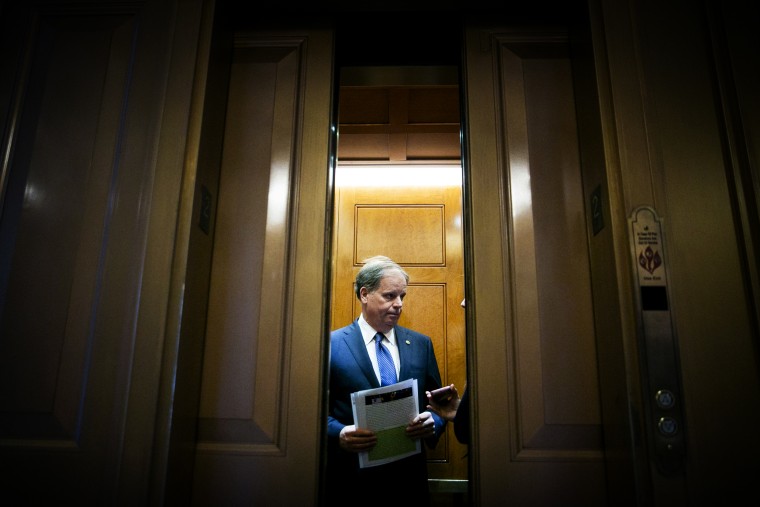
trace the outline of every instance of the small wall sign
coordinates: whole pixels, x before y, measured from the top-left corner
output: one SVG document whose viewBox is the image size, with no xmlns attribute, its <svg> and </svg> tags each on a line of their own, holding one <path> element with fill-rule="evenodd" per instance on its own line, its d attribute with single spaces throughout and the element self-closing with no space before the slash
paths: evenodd
<svg viewBox="0 0 760 507">
<path fill-rule="evenodd" d="M 596 235 L 604 228 L 604 221 L 602 208 L 601 185 L 595 188 L 590 197 L 590 206 L 592 222 L 593 234 Z"/>
</svg>

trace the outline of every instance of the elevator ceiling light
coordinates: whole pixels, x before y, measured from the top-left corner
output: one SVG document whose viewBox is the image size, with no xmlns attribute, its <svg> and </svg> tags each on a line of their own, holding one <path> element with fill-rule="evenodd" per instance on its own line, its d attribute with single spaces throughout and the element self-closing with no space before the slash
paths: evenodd
<svg viewBox="0 0 760 507">
<path fill-rule="evenodd" d="M 370 164 L 362 165 L 346 164 L 337 166 L 335 181 L 337 187 L 435 187 L 462 186 L 462 169 L 460 165 L 399 164 Z"/>
</svg>

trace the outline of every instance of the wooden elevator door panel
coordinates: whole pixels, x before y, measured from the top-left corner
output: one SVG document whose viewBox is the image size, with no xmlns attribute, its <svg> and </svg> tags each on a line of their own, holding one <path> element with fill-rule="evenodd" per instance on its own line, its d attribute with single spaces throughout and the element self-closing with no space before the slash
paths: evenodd
<svg viewBox="0 0 760 507">
<path fill-rule="evenodd" d="M 622 365 L 620 354 L 603 358 L 607 363 L 600 363 L 598 353 L 616 339 L 614 325 L 605 321 L 617 312 L 615 299 L 598 291 L 611 283 L 606 255 L 592 258 L 590 248 L 598 248 L 592 238 L 585 204 L 590 201 L 583 185 L 600 185 L 578 149 L 594 137 L 579 119 L 590 112 L 576 107 L 576 99 L 588 90 L 576 89 L 575 80 L 586 65 L 575 66 L 565 33 L 527 35 L 521 31 L 471 28 L 466 38 L 467 126 L 465 132 L 468 209 L 468 261 L 471 292 L 468 304 L 473 415 L 470 450 L 477 468 L 469 484 L 475 505 L 566 506 L 604 506 L 608 505 L 604 439 L 610 425 L 602 426 L 600 399 L 602 371 L 614 383 L 618 374 L 607 368 L 610 360 Z"/>
<path fill-rule="evenodd" d="M 411 275 L 400 324 L 430 336 L 433 341 L 443 384 L 455 384 L 462 393 L 466 380 L 465 329 L 464 310 L 459 306 L 464 296 L 464 277 L 461 220 L 461 186 L 443 186 L 422 188 L 378 187 L 344 187 L 336 189 L 336 207 L 333 260 L 334 264 L 331 328 L 335 329 L 348 324 L 360 315 L 361 307 L 353 292 L 353 281 L 364 260 L 372 255 L 387 255 L 400 264 Z M 428 450 L 430 479 L 467 479 L 467 447 L 456 440 L 450 426 L 447 433 L 434 450 Z"/>
</svg>

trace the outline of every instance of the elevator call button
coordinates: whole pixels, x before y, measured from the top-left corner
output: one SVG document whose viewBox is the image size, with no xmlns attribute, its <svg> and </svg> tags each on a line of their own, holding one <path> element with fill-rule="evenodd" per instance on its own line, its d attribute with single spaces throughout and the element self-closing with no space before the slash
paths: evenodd
<svg viewBox="0 0 760 507">
<path fill-rule="evenodd" d="M 662 389 L 657 391 L 655 399 L 659 408 L 664 409 L 669 409 L 673 407 L 675 403 L 675 399 L 672 392 L 666 389 Z"/>
<path fill-rule="evenodd" d="M 661 433 L 666 436 L 672 436 L 676 434 L 678 430 L 678 425 L 675 419 L 671 417 L 661 417 L 658 423 L 658 428 Z"/>
</svg>

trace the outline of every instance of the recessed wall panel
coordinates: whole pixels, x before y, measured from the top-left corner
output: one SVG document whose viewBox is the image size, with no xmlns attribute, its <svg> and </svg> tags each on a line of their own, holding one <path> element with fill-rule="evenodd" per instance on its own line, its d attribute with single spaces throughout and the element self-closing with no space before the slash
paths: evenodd
<svg viewBox="0 0 760 507">
<path fill-rule="evenodd" d="M 256 40 L 242 38 L 237 41 L 231 72 L 220 181 L 218 212 L 214 241 L 201 395 L 199 439 L 205 449 L 219 445 L 241 446 L 251 452 L 276 452 L 281 418 L 282 389 L 281 385 L 286 335 L 283 322 L 286 314 L 288 249 L 290 228 L 293 140 L 296 134 L 294 103 L 298 78 L 298 45 L 284 41 L 281 47 L 263 44 Z"/>
<path fill-rule="evenodd" d="M 356 218 L 355 223 L 356 230 L 355 261 L 356 265 L 372 255 L 385 255 L 404 265 L 442 265 L 445 259 L 444 208 L 438 205 L 428 206 L 423 205 L 369 206 L 358 205 L 355 209 Z M 365 242 L 361 238 L 371 238 L 371 241 Z"/>
</svg>

